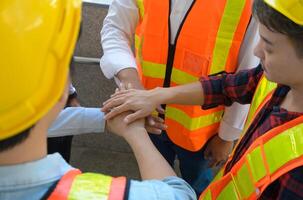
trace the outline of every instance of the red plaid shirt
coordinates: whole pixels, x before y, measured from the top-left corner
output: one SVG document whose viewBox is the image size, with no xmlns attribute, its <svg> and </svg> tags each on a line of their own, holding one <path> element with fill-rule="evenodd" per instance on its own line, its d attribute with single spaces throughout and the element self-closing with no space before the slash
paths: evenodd
<svg viewBox="0 0 303 200">
<path fill-rule="evenodd" d="M 263 73 L 261 66 L 258 67 L 251 70 L 245 70 L 235 74 L 230 74 L 224 73 L 218 76 L 204 77 L 200 79 L 204 90 L 205 100 L 203 107 L 203 109 L 213 108 L 219 105 L 223 105 L 230 106 L 234 101 L 243 104 L 247 104 L 251 103 L 255 91 L 258 83 Z M 245 152 L 253 142 L 257 138 L 264 134 L 269 130 L 285 123 L 303 114 L 303 113 L 290 112 L 280 107 L 280 105 L 290 89 L 288 86 L 279 85 L 270 101 L 264 106 L 256 117 L 236 148 L 235 153 L 231 161 L 226 165 L 225 173 L 231 170 L 232 166 L 243 156 Z M 260 199 L 285 199 L 290 200 L 299 199 L 303 199 L 303 167 L 298 167 L 282 176 L 270 185 L 263 193 Z"/>
</svg>

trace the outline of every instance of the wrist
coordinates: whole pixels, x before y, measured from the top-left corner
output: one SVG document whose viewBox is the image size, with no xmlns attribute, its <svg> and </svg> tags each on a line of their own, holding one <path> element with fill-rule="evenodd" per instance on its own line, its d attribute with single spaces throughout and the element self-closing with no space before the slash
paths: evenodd
<svg viewBox="0 0 303 200">
<path fill-rule="evenodd" d="M 164 88 L 158 87 L 155 88 L 148 91 L 149 93 L 148 99 L 156 106 L 163 104 L 164 104 L 163 91 Z"/>
<path fill-rule="evenodd" d="M 141 83 L 137 70 L 133 68 L 127 68 L 118 72 L 117 76 L 120 82 L 126 85 L 130 83 L 134 89 L 144 89 L 144 88 Z"/>
<path fill-rule="evenodd" d="M 130 130 L 128 130 L 123 134 L 123 138 L 131 145 L 131 144 L 136 143 L 141 140 L 143 140 L 141 139 L 147 136 L 148 138 L 148 134 L 145 128 L 143 127 L 136 127 L 138 128 L 134 128 Z"/>
<path fill-rule="evenodd" d="M 173 97 L 174 99 L 174 92 L 172 88 L 166 88 L 158 87 L 152 90 L 151 91 L 151 97 L 150 97 L 156 105 L 167 104 L 173 103 L 172 102 Z"/>
</svg>

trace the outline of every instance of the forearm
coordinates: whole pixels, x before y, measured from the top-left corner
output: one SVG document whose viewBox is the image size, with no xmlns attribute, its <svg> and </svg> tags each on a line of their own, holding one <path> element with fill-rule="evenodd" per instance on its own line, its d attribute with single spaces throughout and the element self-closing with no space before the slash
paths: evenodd
<svg viewBox="0 0 303 200">
<path fill-rule="evenodd" d="M 197 82 L 189 84 L 174 87 L 166 88 L 157 88 L 152 91 L 154 97 L 158 104 L 171 104 L 192 105 L 202 105 L 204 101 L 203 89 L 200 82 Z"/>
<path fill-rule="evenodd" d="M 127 140 L 133 151 L 137 161 L 142 179 L 144 180 L 151 179 L 164 179 L 165 177 L 172 176 L 176 176 L 175 172 L 174 171 L 168 163 L 154 146 L 149 137 L 145 129 L 141 128 L 134 134 L 128 134 L 132 136 L 125 139 Z"/>
</svg>

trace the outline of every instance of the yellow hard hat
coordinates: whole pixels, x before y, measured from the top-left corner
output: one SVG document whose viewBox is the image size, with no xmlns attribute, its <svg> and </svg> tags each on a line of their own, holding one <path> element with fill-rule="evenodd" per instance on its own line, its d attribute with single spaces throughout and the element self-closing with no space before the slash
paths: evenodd
<svg viewBox="0 0 303 200">
<path fill-rule="evenodd" d="M 273 8 L 287 17 L 294 22 L 300 25 L 303 25 L 303 0 L 264 0 L 265 2 Z"/>
<path fill-rule="evenodd" d="M 69 65 L 77 39 L 79 30 L 81 14 L 81 0 L 1 0 L 0 7 L 0 115 L 0 141 L 15 135 L 33 125 L 51 109 L 60 98 L 64 90 L 66 83 L 69 69 Z"/>
</svg>

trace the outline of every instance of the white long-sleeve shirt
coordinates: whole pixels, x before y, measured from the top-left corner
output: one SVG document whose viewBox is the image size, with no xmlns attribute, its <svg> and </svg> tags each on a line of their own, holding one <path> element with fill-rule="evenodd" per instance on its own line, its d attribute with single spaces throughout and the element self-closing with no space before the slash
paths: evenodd
<svg viewBox="0 0 303 200">
<path fill-rule="evenodd" d="M 104 20 L 103 27 L 101 33 L 101 41 L 104 54 L 100 62 L 101 68 L 105 76 L 109 79 L 115 77 L 116 74 L 123 69 L 130 68 L 137 68 L 135 58 L 131 47 L 134 42 L 134 36 L 136 27 L 139 19 L 138 8 L 136 4 L 136 0 L 114 0 L 110 6 L 108 14 Z M 242 105 L 235 103 L 230 107 L 225 109 L 225 113 L 221 122 L 219 131 L 219 135 L 223 140 L 231 141 L 239 138 L 248 110 L 248 105 Z M 259 59 L 253 55 L 253 48 L 258 40 L 257 27 L 257 23 L 253 18 L 250 23 L 240 50 L 238 61 L 239 65 L 238 70 L 246 69 L 254 67 L 259 64 Z M 172 0 L 170 19 L 171 31 L 171 43 L 173 44 L 179 27 L 183 19 L 193 0 Z"/>
</svg>

